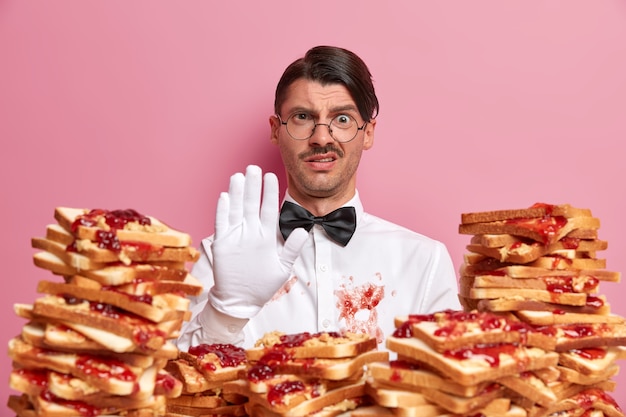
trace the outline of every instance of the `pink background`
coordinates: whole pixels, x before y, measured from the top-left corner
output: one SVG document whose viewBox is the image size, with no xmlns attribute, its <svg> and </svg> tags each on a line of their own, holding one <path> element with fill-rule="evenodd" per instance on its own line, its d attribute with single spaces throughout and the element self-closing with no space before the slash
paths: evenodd
<svg viewBox="0 0 626 417">
<path fill-rule="evenodd" d="M 598 255 L 607 258 L 607 270 L 626 271 L 624 163 L 626 128 L 626 2 L 620 0 L 590 1 L 516 1 L 428 2 L 320 1 L 306 4 L 288 1 L 195 1 L 173 2 L 137 1 L 71 1 L 37 2 L 0 0 L 0 137 L 2 141 L 0 231 L 3 275 L 1 292 L 2 344 L 18 333 L 25 322 L 13 314 L 12 304 L 34 302 L 37 282 L 54 276 L 33 266 L 30 238 L 43 235 L 56 206 L 132 208 L 158 217 L 191 234 L 196 244 L 212 231 L 217 193 L 226 189 L 229 176 L 252 162 L 283 176 L 276 150 L 269 142 L 268 116 L 272 113 L 274 87 L 284 67 L 315 44 L 346 46 L 361 55 L 372 70 L 381 105 L 374 148 L 364 155 L 358 185 L 367 210 L 445 242 L 458 267 L 470 237 L 456 233 L 462 212 L 525 207 L 537 202 L 564 203 L 590 208 L 602 222 L 600 237 L 609 242 L 609 249 Z M 616 313 L 626 315 L 624 283 L 601 285 Z M 614 398 L 626 407 L 626 378 L 623 372 Z M 8 381 L 10 359 L 0 362 L 0 381 Z M 0 403 L 11 391 L 0 382 Z"/>
</svg>

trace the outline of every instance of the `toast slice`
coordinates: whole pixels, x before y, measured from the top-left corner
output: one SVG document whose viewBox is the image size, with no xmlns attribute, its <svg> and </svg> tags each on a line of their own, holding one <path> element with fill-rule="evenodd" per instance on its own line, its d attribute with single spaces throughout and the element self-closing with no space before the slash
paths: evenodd
<svg viewBox="0 0 626 417">
<path fill-rule="evenodd" d="M 359 382 L 340 386 L 329 390 L 321 383 L 307 383 L 300 381 L 288 381 L 284 384 L 277 384 L 268 393 L 260 394 L 251 392 L 246 382 L 241 380 L 229 381 L 224 384 L 224 393 L 233 392 L 249 397 L 249 401 L 246 405 L 247 409 L 257 406 L 270 412 L 279 414 L 286 417 L 303 417 L 343 402 L 353 400 L 351 405 L 344 404 L 345 407 L 355 407 L 361 402 L 365 392 L 365 380 L 361 378 Z"/>
<path fill-rule="evenodd" d="M 591 210 L 572 207 L 570 204 L 562 204 L 558 205 L 542 203 L 536 203 L 529 207 L 521 209 L 510 209 L 489 211 L 465 213 L 461 213 L 461 224 L 481 223 L 514 219 L 554 217 L 556 216 L 568 218 L 579 217 L 592 217 Z"/>
<path fill-rule="evenodd" d="M 174 320 L 155 323 L 145 319 L 109 305 L 71 298 L 66 298 L 54 295 L 45 295 L 35 300 L 33 307 L 33 314 L 40 319 L 45 318 L 63 322 L 67 326 L 73 323 L 84 327 L 77 331 L 85 334 L 86 328 L 105 331 L 129 340 L 137 347 L 152 350 L 158 350 L 165 344 L 167 340 L 172 338 L 180 328 L 182 320 Z"/>
<path fill-rule="evenodd" d="M 14 338 L 9 341 L 9 355 L 14 362 L 25 368 L 46 368 L 60 373 L 74 375 L 100 390 L 115 395 L 129 395 L 136 391 L 136 385 L 142 374 L 143 370 L 137 367 L 130 366 L 118 360 L 106 359 L 91 355 L 84 355 L 56 352 L 35 347 L 25 342 L 20 338 Z M 93 372 L 96 368 L 100 372 Z"/>
<path fill-rule="evenodd" d="M 183 384 L 182 391 L 183 394 L 188 395 L 198 394 L 206 392 L 212 392 L 222 387 L 224 381 L 208 381 L 201 372 L 196 369 L 192 364 L 183 359 L 177 358 L 168 361 L 165 367 L 166 371 L 177 378 Z"/>
<path fill-rule="evenodd" d="M 93 303 L 107 304 L 157 323 L 165 321 L 178 320 L 184 320 L 188 319 L 187 303 L 181 302 L 182 306 L 176 305 L 177 300 L 170 301 L 175 305 L 170 305 L 168 300 L 176 296 L 142 294 L 140 295 L 129 294 L 112 287 L 105 287 L 95 288 L 66 283 L 60 283 L 48 281 L 39 281 L 37 288 L 38 293 L 55 295 L 61 293 L 65 297 L 72 297 L 78 300 L 86 300 Z"/>
<path fill-rule="evenodd" d="M 67 262 L 51 252 L 45 251 L 38 252 L 33 255 L 34 264 L 40 268 L 48 270 L 57 275 L 66 276 L 80 275 L 98 282 L 103 285 L 109 285 L 114 286 L 139 282 L 140 281 L 158 281 L 162 280 L 170 282 L 180 282 L 185 280 L 189 274 L 182 263 L 134 263 L 128 265 L 120 264 L 108 265 L 98 269 L 82 269 L 73 267 L 72 265 L 84 263 L 89 264 L 90 260 L 82 255 L 68 253 L 63 250 L 61 256 L 65 256 Z M 73 256 L 79 259 L 84 258 L 82 261 L 72 262 Z"/>
<path fill-rule="evenodd" d="M 596 323 L 619 324 L 625 323 L 625 318 L 615 314 L 591 314 L 568 312 L 569 313 L 559 312 L 556 313 L 544 311 L 534 311 L 522 310 L 515 313 L 521 320 L 534 326 L 547 326 L 561 324 L 571 324 L 575 323 L 586 324 Z"/>
<path fill-rule="evenodd" d="M 371 363 L 368 367 L 368 374 L 375 381 L 388 387 L 416 392 L 420 392 L 425 388 L 430 388 L 463 397 L 469 397 L 474 396 L 485 390 L 491 381 L 482 382 L 474 385 L 463 385 L 452 379 L 441 375 L 424 364 L 419 363 L 410 359 L 398 358 L 387 363 L 381 362 Z"/>
<path fill-rule="evenodd" d="M 180 351 L 178 357 L 196 368 L 195 369 L 203 375 L 206 380 L 210 382 L 219 381 L 226 381 L 236 379 L 241 372 L 245 371 L 247 364 L 246 352 L 243 348 L 230 344 L 200 344 L 195 346 L 191 346 L 187 352 Z"/>
<path fill-rule="evenodd" d="M 255 347 L 247 350 L 246 354 L 249 361 L 257 361 L 268 352 L 269 349 L 287 351 L 291 358 L 340 358 L 353 357 L 365 352 L 377 349 L 377 340 L 366 334 L 325 332 L 319 333 L 310 333 L 306 332 L 294 334 L 287 334 L 280 332 L 272 332 L 266 334 L 262 339 L 258 340 Z"/>
<path fill-rule="evenodd" d="M 248 375 L 255 372 L 255 367 L 263 367 L 264 373 L 279 374 L 291 374 L 303 377 L 314 378 L 338 381 L 348 379 L 363 371 L 364 367 L 373 362 L 389 360 L 389 352 L 375 350 L 369 351 L 353 357 L 341 358 L 292 358 L 288 355 L 276 355 L 274 350 L 270 350 L 267 354 L 262 357 L 257 361 L 251 362 L 248 371 Z"/>
<path fill-rule="evenodd" d="M 581 324 L 576 323 L 572 324 L 553 325 L 552 327 L 555 331 L 556 343 L 555 352 L 563 352 L 578 349 L 601 347 L 622 346 L 626 346 L 626 325 L 622 324 L 591 323 L 587 324 Z"/>
<path fill-rule="evenodd" d="M 599 219 L 587 216 L 567 218 L 560 216 L 547 216 L 536 218 L 519 218 L 477 223 L 461 224 L 458 230 L 460 234 L 478 235 L 491 234 L 506 234 L 534 240 L 543 244 L 548 245 L 557 242 L 572 232 L 577 229 L 599 229 L 600 225 Z"/>
<path fill-rule="evenodd" d="M 61 226 L 79 239 L 98 241 L 98 235 L 104 232 L 113 232 L 119 241 L 141 242 L 170 247 L 186 247 L 191 245 L 191 239 L 189 235 L 172 228 L 154 217 L 143 215 L 131 209 L 125 210 L 111 210 L 74 208 L 66 207 L 56 207 L 54 217 Z"/>
<path fill-rule="evenodd" d="M 516 240 L 512 243 L 498 247 L 489 247 L 474 242 L 481 241 L 475 235 L 471 241 L 472 243 L 465 247 L 468 251 L 484 255 L 498 260 L 502 262 L 509 262 L 519 264 L 526 264 L 546 255 L 559 253 L 565 251 L 574 251 L 586 253 L 594 253 L 608 248 L 608 242 L 600 240 L 584 240 L 565 237 L 558 241 L 549 245 L 545 245 L 535 241 L 529 242 L 522 240 Z"/>
<path fill-rule="evenodd" d="M 199 254 L 198 250 L 189 246 L 177 247 L 171 247 L 159 245 L 154 243 L 137 241 L 122 241 L 117 244 L 112 246 L 101 242 L 84 239 L 77 239 L 69 232 L 59 225 L 55 224 L 50 224 L 46 230 L 46 239 L 57 243 L 64 246 L 67 251 L 76 252 L 85 256 L 95 262 L 103 263 L 122 262 L 127 265 L 133 262 L 149 262 L 158 261 L 181 262 L 195 262 L 199 258 Z"/>
<path fill-rule="evenodd" d="M 504 312 L 515 312 L 520 310 L 537 311 L 545 311 L 552 312 L 556 314 L 570 313 L 606 315 L 610 314 L 610 306 L 606 301 L 604 296 L 594 296 L 588 295 L 586 304 L 581 306 L 573 306 L 540 301 L 511 295 L 510 296 L 494 299 L 468 300 L 477 304 L 475 308 L 481 311 Z M 468 301 L 462 299 L 462 303 L 467 303 Z"/>
<path fill-rule="evenodd" d="M 402 338 L 391 336 L 386 339 L 387 348 L 401 355 L 406 356 L 425 363 L 447 377 L 454 380 L 463 385 L 475 385 L 481 382 L 492 380 L 526 371 L 554 366 L 558 363 L 558 353 L 532 347 L 525 347 L 512 344 L 482 345 L 458 349 L 441 354 L 437 352 L 420 339 L 416 338 Z"/>
<path fill-rule="evenodd" d="M 626 359 L 626 348 L 622 346 L 602 347 L 574 349 L 560 353 L 559 365 L 576 371 L 585 375 L 597 375 L 612 367 L 619 360 Z"/>
<path fill-rule="evenodd" d="M 539 347 L 545 350 L 554 350 L 555 343 L 552 335 L 540 329 L 534 328 L 516 319 L 510 319 L 501 314 L 473 311 L 453 311 L 449 310 L 427 315 L 412 315 L 397 318 L 395 322 L 396 326 L 404 320 L 403 326 L 409 326 L 411 335 L 422 340 L 439 353 L 478 344 L 516 343 L 523 345 Z M 400 333 L 405 333 L 401 329 Z"/>
</svg>

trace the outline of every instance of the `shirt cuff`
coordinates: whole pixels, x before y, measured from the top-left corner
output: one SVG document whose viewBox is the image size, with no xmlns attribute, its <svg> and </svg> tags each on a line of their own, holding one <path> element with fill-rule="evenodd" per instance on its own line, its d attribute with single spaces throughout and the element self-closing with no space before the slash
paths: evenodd
<svg viewBox="0 0 626 417">
<path fill-rule="evenodd" d="M 242 345 L 244 341 L 243 329 L 250 319 L 244 318 L 238 318 L 227 315 L 214 308 L 211 303 L 207 303 L 204 308 L 199 314 L 197 318 L 200 325 L 201 338 L 209 343 L 229 343 L 235 345 Z"/>
</svg>

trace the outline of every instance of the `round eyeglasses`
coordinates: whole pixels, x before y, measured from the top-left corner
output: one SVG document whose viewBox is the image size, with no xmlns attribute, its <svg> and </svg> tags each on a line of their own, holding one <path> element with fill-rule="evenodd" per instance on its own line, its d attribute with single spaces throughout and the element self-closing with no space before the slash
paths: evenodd
<svg viewBox="0 0 626 417">
<path fill-rule="evenodd" d="M 349 142 L 357 136 L 358 132 L 364 129 L 368 122 L 364 122 L 362 126 L 358 127 L 358 122 L 351 116 L 347 114 L 340 114 L 336 116 L 328 123 L 316 123 L 313 117 L 306 113 L 295 113 L 290 115 L 286 122 L 282 120 L 281 116 L 276 114 L 281 124 L 286 126 L 287 133 L 295 140 L 306 140 L 312 137 L 317 126 L 323 125 L 328 127 L 330 135 L 335 141 L 343 143 Z"/>
</svg>

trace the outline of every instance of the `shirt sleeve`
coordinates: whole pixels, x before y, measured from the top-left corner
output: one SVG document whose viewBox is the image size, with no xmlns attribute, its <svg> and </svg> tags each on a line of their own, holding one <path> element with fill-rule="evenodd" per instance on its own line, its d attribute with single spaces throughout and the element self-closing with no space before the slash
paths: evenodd
<svg viewBox="0 0 626 417">
<path fill-rule="evenodd" d="M 180 351 L 188 351 L 189 347 L 201 344 L 226 343 L 242 346 L 244 339 L 243 329 L 249 320 L 229 316 L 216 310 L 208 301 L 208 293 L 214 282 L 211 254 L 212 237 L 203 240 L 200 250 L 200 257 L 191 270 L 191 275 L 199 280 L 203 286 L 203 290 L 201 294 L 195 297 L 190 297 L 190 305 L 191 317 L 189 321 L 183 325 L 179 336 L 175 343 Z"/>
</svg>

